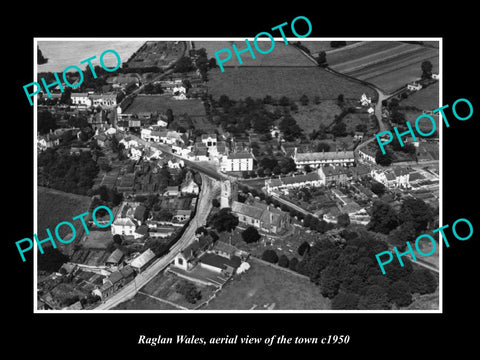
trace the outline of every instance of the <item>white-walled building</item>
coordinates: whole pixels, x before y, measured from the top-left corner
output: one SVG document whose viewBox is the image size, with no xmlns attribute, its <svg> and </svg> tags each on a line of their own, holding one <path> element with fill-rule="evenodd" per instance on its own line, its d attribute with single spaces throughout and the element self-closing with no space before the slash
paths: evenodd
<svg viewBox="0 0 480 360">
<path fill-rule="evenodd" d="M 355 161 L 354 152 L 352 151 L 319 152 L 305 153 L 298 153 L 296 147 L 295 149 L 293 158 L 298 168 L 302 170 L 305 165 L 309 165 L 310 167 L 317 168 L 321 166 L 331 165 L 334 166 L 344 166 L 353 165 Z"/>
<path fill-rule="evenodd" d="M 221 164 L 221 171 L 227 172 L 238 171 L 249 171 L 253 170 L 253 155 L 246 151 L 236 153 L 232 153 L 226 156 L 223 156 Z"/>
</svg>

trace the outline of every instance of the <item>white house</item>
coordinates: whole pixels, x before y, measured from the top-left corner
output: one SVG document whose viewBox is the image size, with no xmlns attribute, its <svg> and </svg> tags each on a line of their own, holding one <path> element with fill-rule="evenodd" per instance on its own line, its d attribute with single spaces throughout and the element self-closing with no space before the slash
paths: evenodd
<svg viewBox="0 0 480 360">
<path fill-rule="evenodd" d="M 314 171 L 304 175 L 288 176 L 269 179 L 265 180 L 265 186 L 267 193 L 271 194 L 274 190 L 281 190 L 306 187 L 319 187 L 325 185 L 325 175 L 320 171 Z"/>
<path fill-rule="evenodd" d="M 89 94 L 87 93 L 73 93 L 72 91 L 71 96 L 72 105 L 83 105 L 87 107 L 89 107 L 92 105 L 92 101 L 89 97 Z"/>
<path fill-rule="evenodd" d="M 422 89 L 422 85 L 417 82 L 412 82 L 414 83 L 407 84 L 407 89 L 411 91 L 417 91 L 421 89 Z"/>
<path fill-rule="evenodd" d="M 236 171 L 249 171 L 253 170 L 253 155 L 246 151 L 242 151 L 237 153 L 232 153 L 226 156 L 222 156 L 221 167 L 221 171 L 227 172 Z"/>
<path fill-rule="evenodd" d="M 371 104 L 371 98 L 367 97 L 368 96 L 364 93 L 363 93 L 360 99 L 360 102 L 362 106 L 370 106 Z"/>
<path fill-rule="evenodd" d="M 312 167 L 316 167 L 328 165 L 332 165 L 334 166 L 339 165 L 344 166 L 353 165 L 355 161 L 354 152 L 352 151 L 321 152 L 305 153 L 297 153 L 297 148 L 295 148 L 294 154 L 293 158 L 298 168 L 303 168 L 306 164 Z"/>
<path fill-rule="evenodd" d="M 381 183 L 386 187 L 391 189 L 400 187 L 401 188 L 410 188 L 409 177 L 409 170 L 402 168 L 395 168 L 393 171 L 389 170 L 388 171 L 376 170 L 372 170 L 371 173 L 372 178 Z"/>
<path fill-rule="evenodd" d="M 111 227 L 111 231 L 113 235 L 130 235 L 134 236 L 135 235 L 136 225 L 130 218 L 118 218 L 112 223 Z"/>
<path fill-rule="evenodd" d="M 128 155 L 131 160 L 136 161 L 140 160 L 143 154 L 143 150 L 141 148 L 137 147 L 132 147 L 129 149 L 129 153 Z"/>
<path fill-rule="evenodd" d="M 432 73 L 431 76 L 432 79 L 438 80 L 440 79 L 440 75 L 438 74 Z"/>
<path fill-rule="evenodd" d="M 175 159 L 170 159 L 167 164 L 170 169 L 179 169 L 184 167 L 184 161 L 180 159 L 174 158 Z"/>
<path fill-rule="evenodd" d="M 117 105 L 117 94 L 90 94 L 89 97 L 91 101 L 93 106 L 112 107 L 113 107 Z"/>
<path fill-rule="evenodd" d="M 181 193 L 184 194 L 198 194 L 199 192 L 199 187 L 197 183 L 196 184 L 192 177 L 188 181 L 184 182 L 181 186 Z"/>
</svg>

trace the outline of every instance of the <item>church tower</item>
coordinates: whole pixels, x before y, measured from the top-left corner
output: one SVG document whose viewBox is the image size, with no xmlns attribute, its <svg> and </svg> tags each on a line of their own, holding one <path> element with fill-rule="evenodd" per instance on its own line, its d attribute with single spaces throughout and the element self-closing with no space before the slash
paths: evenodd
<svg viewBox="0 0 480 360">
<path fill-rule="evenodd" d="M 235 181 L 229 180 L 225 180 L 221 182 L 221 191 L 220 208 L 230 207 L 232 206 L 232 202 L 237 200 L 238 190 L 238 185 Z"/>
</svg>

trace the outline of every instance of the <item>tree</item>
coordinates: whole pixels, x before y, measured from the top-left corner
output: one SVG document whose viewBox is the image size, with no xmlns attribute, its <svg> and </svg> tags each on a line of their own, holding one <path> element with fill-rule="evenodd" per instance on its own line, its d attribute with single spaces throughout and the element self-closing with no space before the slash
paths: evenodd
<svg viewBox="0 0 480 360">
<path fill-rule="evenodd" d="M 48 58 L 45 58 L 42 53 L 38 46 L 37 47 L 37 64 L 39 65 L 44 64 L 48 62 Z"/>
<path fill-rule="evenodd" d="M 301 104 L 301 105 L 305 106 L 308 105 L 309 101 L 308 96 L 305 94 L 303 94 L 300 98 L 299 100 Z"/>
<path fill-rule="evenodd" d="M 392 122 L 399 124 L 403 124 L 406 122 L 406 118 L 405 115 L 397 110 L 396 110 L 392 112 L 390 116 Z"/>
<path fill-rule="evenodd" d="M 358 307 L 361 309 L 372 310 L 376 310 L 389 309 L 390 307 L 388 301 L 388 295 L 385 289 L 378 285 L 372 285 L 367 288 L 365 295 L 360 298 Z"/>
<path fill-rule="evenodd" d="M 376 163 L 382 166 L 389 166 L 392 162 L 392 157 L 391 153 L 387 150 L 386 150 L 384 155 L 380 149 L 378 149 L 376 153 L 375 158 Z"/>
<path fill-rule="evenodd" d="M 241 232 L 242 239 L 247 243 L 254 243 L 259 241 L 261 237 L 256 228 L 252 226 L 250 226 Z"/>
<path fill-rule="evenodd" d="M 299 262 L 297 258 L 296 257 L 292 257 L 294 258 L 290 259 L 288 268 L 293 271 L 297 271 L 297 266 Z"/>
<path fill-rule="evenodd" d="M 373 206 L 372 211 L 370 222 L 367 226 L 370 230 L 387 234 L 396 227 L 398 226 L 398 218 L 397 214 L 391 206 L 387 203 L 380 201 L 376 201 Z"/>
<path fill-rule="evenodd" d="M 316 151 L 319 152 L 326 152 L 330 151 L 330 145 L 327 143 L 323 142 L 319 142 L 316 147 Z"/>
<path fill-rule="evenodd" d="M 304 170 L 306 173 L 310 173 L 312 170 L 311 166 L 307 164 L 304 166 Z"/>
<path fill-rule="evenodd" d="M 57 272 L 62 265 L 69 260 L 69 257 L 60 252 L 57 248 L 49 247 L 43 247 L 44 254 L 39 253 L 37 258 L 38 262 L 38 270 L 49 272 Z"/>
<path fill-rule="evenodd" d="M 356 131 L 366 133 L 368 129 L 367 125 L 365 124 L 357 124 L 355 128 Z"/>
<path fill-rule="evenodd" d="M 408 284 L 409 284 L 412 293 L 426 294 L 434 292 L 437 287 L 437 281 L 430 271 L 426 269 L 415 269 L 410 275 Z"/>
<path fill-rule="evenodd" d="M 218 199 L 214 198 L 212 200 L 212 206 L 218 208 L 220 207 L 220 203 Z"/>
<path fill-rule="evenodd" d="M 212 227 L 219 232 L 223 232 L 225 231 L 230 232 L 235 229 L 239 222 L 238 217 L 231 213 L 231 209 L 227 208 L 223 208 L 217 213 L 213 215 L 210 222 Z"/>
<path fill-rule="evenodd" d="M 309 252 L 310 248 L 309 242 L 305 241 L 299 246 L 297 251 L 300 256 L 304 256 L 305 254 Z"/>
<path fill-rule="evenodd" d="M 289 261 L 288 257 L 284 254 L 283 254 L 279 257 L 278 264 L 278 265 L 282 267 L 287 268 L 289 267 Z"/>
<path fill-rule="evenodd" d="M 359 296 L 357 294 L 348 292 L 340 291 L 332 300 L 331 306 L 332 305 L 332 310 L 353 310 L 357 309 L 358 304 L 359 300 Z"/>
<path fill-rule="evenodd" d="M 290 115 L 286 115 L 280 122 L 279 124 L 279 128 L 282 132 L 284 135 L 285 140 L 290 141 L 292 141 L 299 137 L 302 133 L 302 130 L 294 118 Z"/>
<path fill-rule="evenodd" d="M 340 107 L 341 106 L 344 104 L 344 96 L 343 94 L 339 94 L 337 98 L 337 103 Z"/>
<path fill-rule="evenodd" d="M 290 100 L 288 97 L 284 96 L 282 96 L 279 101 L 279 105 L 282 106 L 289 106 L 291 101 Z"/>
<path fill-rule="evenodd" d="M 174 118 L 173 112 L 171 108 L 168 108 L 165 113 L 167 120 L 167 124 L 171 124 L 173 122 Z"/>
<path fill-rule="evenodd" d="M 37 127 L 40 134 L 45 134 L 49 132 L 50 130 L 54 130 L 57 127 L 55 119 L 50 111 L 46 110 L 40 110 L 42 111 L 38 111 L 37 118 Z"/>
<path fill-rule="evenodd" d="M 408 241 L 410 242 L 415 241 L 417 232 L 416 233 L 415 225 L 411 222 L 406 222 L 401 224 L 389 234 L 389 241 L 391 245 L 396 246 L 402 251 L 406 246 L 406 242 Z"/>
<path fill-rule="evenodd" d="M 429 223 L 433 221 L 434 217 L 432 208 L 421 199 L 408 198 L 403 200 L 399 213 L 399 220 L 402 222 L 411 222 L 414 226 L 417 233 L 428 228 Z"/>
<path fill-rule="evenodd" d="M 270 249 L 266 249 L 263 253 L 262 256 L 262 260 L 269 262 L 274 264 L 277 263 L 279 259 L 278 256 L 274 250 Z"/>
<path fill-rule="evenodd" d="M 201 291 L 199 291 L 193 283 L 185 281 L 176 284 L 175 291 L 183 295 L 184 295 L 185 298 L 189 303 L 194 304 L 199 300 L 202 298 Z"/>
<path fill-rule="evenodd" d="M 123 241 L 121 236 L 117 234 L 116 234 L 114 235 L 113 236 L 113 243 L 118 245 L 122 245 L 122 241 Z"/>
<path fill-rule="evenodd" d="M 183 55 L 176 63 L 174 69 L 175 72 L 185 73 L 193 70 L 194 69 L 193 64 L 191 58 L 184 56 Z"/>
<path fill-rule="evenodd" d="M 391 284 L 387 290 L 388 294 L 389 300 L 394 303 L 398 306 L 401 307 L 410 305 L 412 302 L 412 297 L 409 285 L 403 280 L 399 280 Z"/>
<path fill-rule="evenodd" d="M 326 53 L 323 49 L 321 52 L 320 50 L 316 59 L 317 63 L 319 66 L 323 66 L 326 65 L 327 60 L 326 57 Z"/>
<path fill-rule="evenodd" d="M 431 62 L 427 60 L 427 61 L 422 62 L 421 66 L 422 74 L 422 79 L 430 79 L 432 74 L 432 71 L 433 67 Z"/>
<path fill-rule="evenodd" d="M 346 128 L 346 124 L 342 121 L 340 121 L 336 123 L 335 124 L 332 128 L 331 133 L 336 137 L 342 137 L 347 135 Z"/>
<path fill-rule="evenodd" d="M 340 227 L 347 227 L 350 223 L 350 219 L 348 213 L 342 213 L 337 216 L 337 225 Z"/>
<path fill-rule="evenodd" d="M 385 193 L 386 189 L 384 185 L 383 184 L 376 181 L 374 181 L 371 186 L 370 188 L 372 192 L 379 196 L 381 196 Z"/>
</svg>

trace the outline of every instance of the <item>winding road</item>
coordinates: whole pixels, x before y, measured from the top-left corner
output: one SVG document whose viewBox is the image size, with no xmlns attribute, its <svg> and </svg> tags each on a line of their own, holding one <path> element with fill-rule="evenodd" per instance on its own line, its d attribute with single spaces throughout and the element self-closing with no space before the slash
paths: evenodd
<svg viewBox="0 0 480 360">
<path fill-rule="evenodd" d="M 175 243 L 167 254 L 155 260 L 149 267 L 139 274 L 133 280 L 95 308 L 95 310 L 106 310 L 111 309 L 121 303 L 134 297 L 139 290 L 150 281 L 159 273 L 165 269 L 173 260 L 175 256 L 193 242 L 196 229 L 201 226 L 205 225 L 207 217 L 210 212 L 212 205 L 212 200 L 217 194 L 220 189 L 220 183 L 212 179 L 201 173 L 202 181 L 201 190 L 199 194 L 195 216 L 190 220 L 189 224 L 180 239 Z"/>
</svg>

